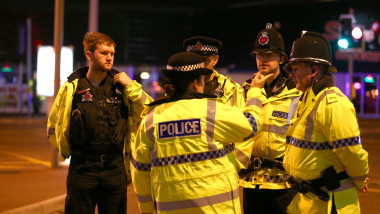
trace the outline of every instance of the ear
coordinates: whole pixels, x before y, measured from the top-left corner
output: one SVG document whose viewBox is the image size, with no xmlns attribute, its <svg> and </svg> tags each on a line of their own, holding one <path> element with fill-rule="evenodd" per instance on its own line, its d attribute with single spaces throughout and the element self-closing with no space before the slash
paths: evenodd
<svg viewBox="0 0 380 214">
<path fill-rule="evenodd" d="M 86 51 L 85 54 L 86 58 L 89 62 L 92 61 L 92 56 L 93 56 L 92 52 L 88 51 Z"/>
<path fill-rule="evenodd" d="M 213 62 L 213 66 L 215 66 L 217 64 L 219 57 L 219 55 L 215 55 Z"/>
<path fill-rule="evenodd" d="M 283 55 L 281 55 L 280 58 L 280 64 L 281 64 L 285 63 L 286 57 Z"/>
<path fill-rule="evenodd" d="M 320 71 L 319 72 L 319 67 L 317 65 L 313 65 L 311 68 L 312 72 L 310 75 L 311 78 L 312 76 L 312 78 L 316 76 Z"/>
</svg>

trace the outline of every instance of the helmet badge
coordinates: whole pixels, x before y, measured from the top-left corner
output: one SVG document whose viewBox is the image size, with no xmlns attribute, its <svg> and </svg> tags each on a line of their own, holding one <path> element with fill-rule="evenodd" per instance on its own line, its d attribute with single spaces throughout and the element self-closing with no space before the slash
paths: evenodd
<svg viewBox="0 0 380 214">
<path fill-rule="evenodd" d="M 197 41 L 196 45 L 196 49 L 200 50 L 202 47 L 202 43 L 199 41 Z"/>
<path fill-rule="evenodd" d="M 269 41 L 268 32 L 264 31 L 259 39 L 259 44 L 262 45 L 266 45 Z"/>
</svg>

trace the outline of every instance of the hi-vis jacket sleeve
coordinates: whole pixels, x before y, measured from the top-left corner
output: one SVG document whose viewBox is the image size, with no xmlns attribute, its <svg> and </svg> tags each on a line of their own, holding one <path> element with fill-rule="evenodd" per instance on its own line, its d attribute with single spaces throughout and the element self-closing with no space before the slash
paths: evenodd
<svg viewBox="0 0 380 214">
<path fill-rule="evenodd" d="M 339 158 L 350 178 L 358 189 L 362 190 L 365 184 L 367 175 L 369 171 L 368 164 L 368 153 L 362 148 L 359 129 L 356 116 L 355 110 L 351 102 L 349 102 L 347 98 L 332 94 L 320 104 L 317 112 L 316 119 L 324 134 L 328 137 L 327 141 L 334 147 L 333 151 Z M 336 102 L 339 99 L 344 102 Z"/>
<path fill-rule="evenodd" d="M 237 162 L 236 161 L 238 170 L 247 168 L 249 163 L 250 163 L 251 154 L 253 149 L 254 142 L 253 138 L 240 142 L 238 142 L 237 141 L 235 150 Z M 249 89 L 246 94 L 247 101 L 246 102 L 246 107 L 249 106 L 257 110 L 257 114 L 260 110 L 260 114 L 256 116 L 261 128 L 262 127 L 263 119 L 262 104 L 263 100 L 266 100 L 266 98 L 262 93 L 260 88 L 254 87 L 250 89 Z"/>
<path fill-rule="evenodd" d="M 62 94 L 64 93 L 64 87 L 62 86 L 59 91 L 52 106 L 48 119 L 47 130 L 47 135 L 53 147 L 57 149 L 58 148 L 55 131 L 55 127 L 58 119 L 58 111 L 62 101 L 62 97 L 66 96 Z"/>
<path fill-rule="evenodd" d="M 125 105 L 129 104 L 131 108 L 132 118 L 135 123 L 140 122 L 141 122 L 142 118 L 142 113 L 146 107 L 146 104 L 148 104 L 154 100 L 147 94 L 147 93 L 142 90 L 142 88 L 141 84 L 140 84 L 135 81 L 133 81 L 130 85 L 126 86 L 123 93 L 124 97 Z"/>
<path fill-rule="evenodd" d="M 142 122 L 136 137 L 136 140 L 131 143 L 132 154 L 131 157 L 131 167 L 130 165 L 132 180 L 134 185 L 134 189 L 136 194 L 139 208 L 142 213 L 149 213 L 154 211 L 154 203 L 151 194 L 151 181 L 150 177 L 151 167 L 151 151 L 153 147 L 153 143 L 151 139 L 147 136 L 147 128 L 145 124 L 146 117 Z M 151 113 L 148 117 L 153 115 Z"/>
</svg>

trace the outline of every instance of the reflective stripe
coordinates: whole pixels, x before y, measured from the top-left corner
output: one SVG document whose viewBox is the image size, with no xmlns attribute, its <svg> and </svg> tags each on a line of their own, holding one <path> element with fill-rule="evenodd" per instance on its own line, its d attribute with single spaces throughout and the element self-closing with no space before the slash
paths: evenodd
<svg viewBox="0 0 380 214">
<path fill-rule="evenodd" d="M 256 98 L 252 98 L 248 100 L 246 104 L 246 106 L 253 105 L 257 106 L 261 108 L 262 108 L 262 101 L 260 99 Z"/>
<path fill-rule="evenodd" d="M 286 174 L 283 174 L 281 175 L 272 176 L 268 175 L 264 175 L 264 179 L 263 180 L 264 182 L 273 183 L 284 183 L 290 176 Z"/>
<path fill-rule="evenodd" d="M 51 135 L 55 135 L 55 128 L 48 128 L 48 132 L 47 130 L 48 133 L 46 134 Z"/>
<path fill-rule="evenodd" d="M 350 180 L 355 181 L 365 181 L 367 177 L 367 173 L 366 175 L 360 176 L 349 176 Z"/>
<path fill-rule="evenodd" d="M 274 125 L 267 124 L 263 124 L 262 131 L 267 132 L 268 132 L 281 135 L 286 135 L 286 134 L 288 127 L 281 127 Z"/>
<path fill-rule="evenodd" d="M 286 124 L 289 125 L 291 120 L 297 109 L 299 102 L 300 97 L 298 96 L 296 97 L 292 97 L 292 100 L 290 105 L 289 110 L 288 116 Z"/>
<path fill-rule="evenodd" d="M 334 90 L 326 90 L 319 98 L 314 107 L 307 117 L 307 120 L 305 126 L 305 132 L 304 139 L 308 141 L 311 141 L 312 137 L 314 122 L 313 120 L 315 116 L 319 106 L 320 102 L 324 99 L 327 94 L 336 93 Z"/>
<path fill-rule="evenodd" d="M 151 169 L 151 164 L 147 164 L 138 162 L 136 161 L 132 154 L 131 153 L 130 158 L 132 164 L 137 170 L 142 171 L 150 171 Z"/>
<path fill-rule="evenodd" d="M 153 116 L 155 109 L 152 109 L 148 114 L 146 117 L 145 124 L 146 129 L 146 133 L 148 137 L 151 141 L 153 143 L 155 143 L 154 131 L 153 122 Z"/>
<path fill-rule="evenodd" d="M 255 119 L 251 113 L 245 112 L 244 114 L 250 124 L 252 128 L 252 132 L 251 136 L 247 137 L 249 138 L 255 136 L 255 135 L 257 131 L 257 123 Z"/>
<path fill-rule="evenodd" d="M 250 160 L 248 156 L 245 155 L 242 151 L 237 148 L 235 148 L 235 151 L 236 159 L 242 163 L 245 167 L 248 167 L 249 163 L 250 165 Z"/>
<path fill-rule="evenodd" d="M 143 196 L 136 193 L 137 200 L 140 202 L 145 203 L 143 202 L 148 202 L 152 201 L 152 199 L 151 195 L 145 195 Z"/>
<path fill-rule="evenodd" d="M 213 141 L 214 127 L 215 118 L 216 110 L 216 101 L 210 100 L 208 100 L 207 103 L 207 109 L 206 128 L 206 136 L 208 144 L 208 147 L 210 151 L 218 149 L 217 148 Z"/>
<path fill-rule="evenodd" d="M 357 145 L 361 144 L 361 140 L 359 135 L 356 137 L 348 138 L 336 140 L 336 141 L 320 143 L 318 142 L 314 142 L 303 140 L 297 139 L 293 137 L 290 138 L 289 143 L 291 145 L 300 148 L 312 150 L 330 150 L 348 146 Z"/>
<path fill-rule="evenodd" d="M 179 201 L 165 202 L 156 202 L 158 212 L 159 211 L 171 211 L 175 210 L 192 208 L 208 206 L 236 199 L 239 197 L 239 188 L 236 189 L 232 191 L 216 195 L 199 198 Z"/>
<path fill-rule="evenodd" d="M 221 158 L 234 151 L 235 147 L 235 145 L 234 144 L 230 144 L 221 149 L 217 150 L 210 151 L 197 153 L 180 155 L 161 158 L 158 158 L 152 159 L 152 167 L 158 167 L 162 166 L 175 165 L 179 164 L 196 162 L 214 159 Z"/>
<path fill-rule="evenodd" d="M 140 104 L 140 105 L 144 105 L 146 101 L 147 97 L 147 96 L 143 91 L 141 95 L 141 96 L 136 102 Z"/>
<path fill-rule="evenodd" d="M 348 179 L 349 180 L 346 180 L 340 183 L 340 187 L 331 191 L 335 192 L 339 192 L 342 191 L 355 187 L 352 181 Z M 324 186 L 320 188 L 322 190 L 326 192 L 331 192 Z"/>
</svg>

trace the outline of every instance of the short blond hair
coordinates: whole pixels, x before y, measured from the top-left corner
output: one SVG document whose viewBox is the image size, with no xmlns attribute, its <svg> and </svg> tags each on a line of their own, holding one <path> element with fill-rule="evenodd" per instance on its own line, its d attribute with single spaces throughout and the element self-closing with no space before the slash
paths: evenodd
<svg viewBox="0 0 380 214">
<path fill-rule="evenodd" d="M 107 45 L 116 47 L 116 44 L 113 39 L 109 36 L 99 32 L 87 32 L 84 36 L 83 43 L 84 49 L 84 53 L 86 53 L 86 51 L 89 51 L 93 53 L 96 50 L 97 46 L 98 45 L 105 44 Z"/>
</svg>

